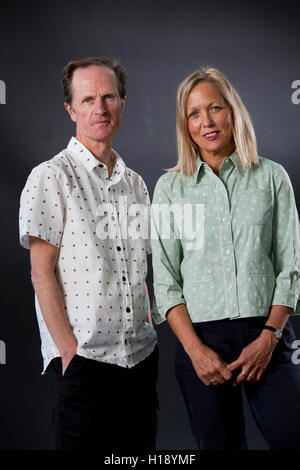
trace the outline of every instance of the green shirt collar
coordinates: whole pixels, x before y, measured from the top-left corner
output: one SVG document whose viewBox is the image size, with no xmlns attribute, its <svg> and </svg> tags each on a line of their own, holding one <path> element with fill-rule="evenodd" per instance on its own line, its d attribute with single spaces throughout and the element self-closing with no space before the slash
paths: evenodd
<svg viewBox="0 0 300 470">
<path fill-rule="evenodd" d="M 244 174 L 243 173 L 243 168 L 238 154 L 236 150 L 234 150 L 230 156 L 229 157 L 229 158 L 237 169 L 240 175 Z M 198 179 L 198 175 L 202 166 L 203 166 L 205 162 L 202 160 L 200 156 L 196 158 L 196 168 L 194 173 L 192 176 L 193 181 L 196 183 Z"/>
</svg>

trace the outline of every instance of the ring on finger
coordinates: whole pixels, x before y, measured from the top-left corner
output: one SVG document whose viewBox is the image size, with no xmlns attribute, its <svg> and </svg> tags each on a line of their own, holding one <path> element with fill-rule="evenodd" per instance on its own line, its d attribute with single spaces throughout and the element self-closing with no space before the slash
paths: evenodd
<svg viewBox="0 0 300 470">
<path fill-rule="evenodd" d="M 249 376 L 247 375 L 249 374 L 243 371 L 241 371 L 241 374 L 245 377 Z"/>
<path fill-rule="evenodd" d="M 212 384 L 216 382 L 218 380 L 214 379 L 209 381 L 211 382 L 209 383 L 213 383 Z"/>
<path fill-rule="evenodd" d="M 254 375 L 250 374 L 249 373 L 249 378 L 252 379 L 255 377 Z"/>
</svg>

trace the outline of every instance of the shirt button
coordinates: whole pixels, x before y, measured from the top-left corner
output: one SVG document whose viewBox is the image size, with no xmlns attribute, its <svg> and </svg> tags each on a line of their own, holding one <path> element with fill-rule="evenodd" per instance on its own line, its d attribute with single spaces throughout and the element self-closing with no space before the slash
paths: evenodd
<svg viewBox="0 0 300 470">
<path fill-rule="evenodd" d="M 127 339 L 125 339 L 125 344 L 127 344 Z"/>
<path fill-rule="evenodd" d="M 122 278 L 123 282 L 127 281 L 126 280 L 126 277 L 124 275 Z"/>
<path fill-rule="evenodd" d="M 231 253 L 230 252 L 230 250 L 228 249 L 224 252 L 227 254 Z"/>
<path fill-rule="evenodd" d="M 224 217 L 222 217 L 222 222 L 225 222 L 226 218 Z"/>
<path fill-rule="evenodd" d="M 128 307 L 126 309 L 127 314 L 128 313 L 132 310 Z"/>
<path fill-rule="evenodd" d="M 101 164 L 97 165 L 101 168 L 103 168 L 103 164 Z"/>
<path fill-rule="evenodd" d="M 117 246 L 117 250 L 120 251 L 121 251 L 121 247 L 119 246 Z"/>
</svg>

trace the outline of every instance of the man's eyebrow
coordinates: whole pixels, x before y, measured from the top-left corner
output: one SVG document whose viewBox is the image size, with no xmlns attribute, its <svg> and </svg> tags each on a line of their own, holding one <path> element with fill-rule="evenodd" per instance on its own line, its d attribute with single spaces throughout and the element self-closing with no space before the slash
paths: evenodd
<svg viewBox="0 0 300 470">
<path fill-rule="evenodd" d="M 82 96 L 82 100 L 86 99 L 87 98 L 93 98 L 94 95 L 90 93 L 88 93 Z"/>
</svg>

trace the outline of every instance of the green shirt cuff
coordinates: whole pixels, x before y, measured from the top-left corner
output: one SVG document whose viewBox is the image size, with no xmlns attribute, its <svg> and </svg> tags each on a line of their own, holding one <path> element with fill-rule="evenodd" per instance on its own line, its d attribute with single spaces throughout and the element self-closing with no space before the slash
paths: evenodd
<svg viewBox="0 0 300 470">
<path fill-rule="evenodd" d="M 284 289 L 276 287 L 274 291 L 272 303 L 272 305 L 283 305 L 291 307 L 295 312 L 297 304 L 298 298 L 298 297 L 294 291 Z"/>
<path fill-rule="evenodd" d="M 152 307 L 152 317 L 155 323 L 159 324 L 166 320 L 166 315 L 169 309 L 177 305 L 182 304 L 186 304 L 186 302 L 184 298 L 180 295 L 176 301 L 174 298 L 169 300 L 169 302 L 165 303 L 162 307 L 158 308 L 155 302 L 154 303 Z"/>
</svg>

